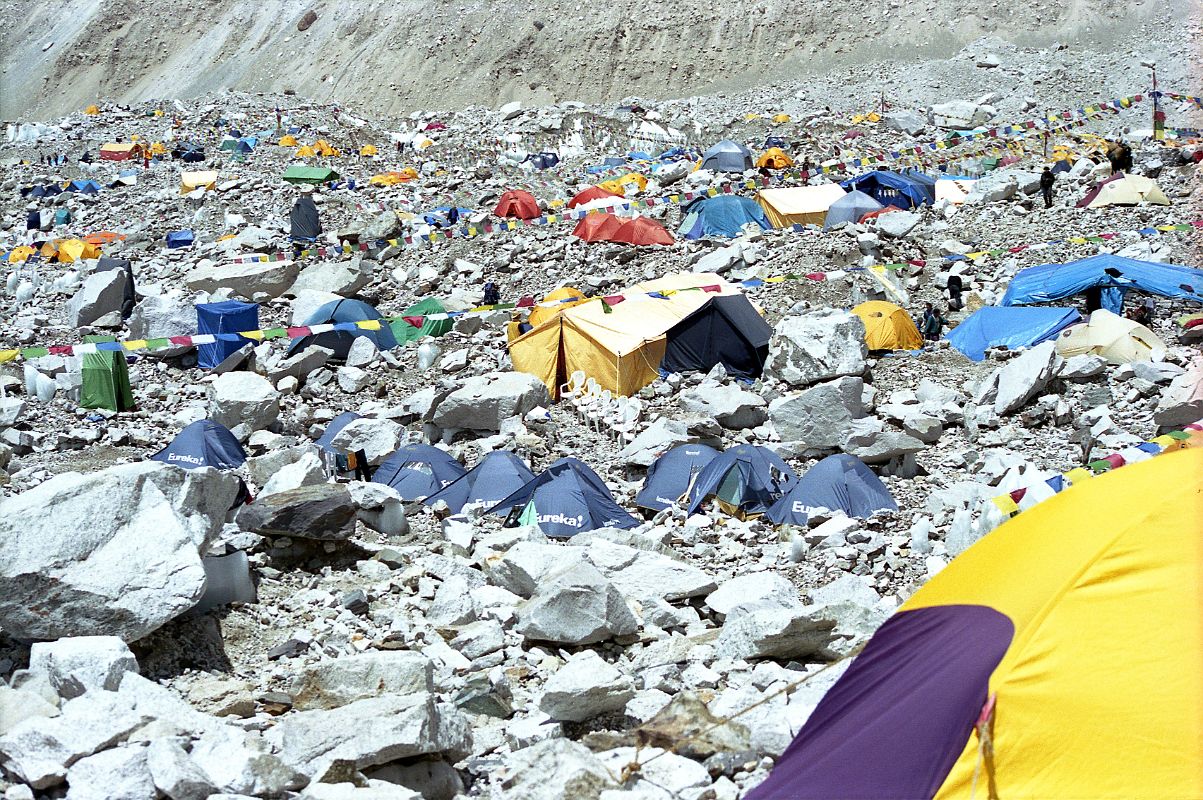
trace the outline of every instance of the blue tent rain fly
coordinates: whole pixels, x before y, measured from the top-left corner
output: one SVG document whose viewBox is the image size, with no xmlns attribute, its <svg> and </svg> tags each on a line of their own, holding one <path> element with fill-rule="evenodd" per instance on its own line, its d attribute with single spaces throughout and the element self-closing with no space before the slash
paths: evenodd
<svg viewBox="0 0 1203 800">
<path fill-rule="evenodd" d="M 628 529 L 638 526 L 639 521 L 618 505 L 600 477 L 585 464 L 574 458 L 562 458 L 534 479 L 490 509 L 490 513 L 509 513 L 516 508 L 522 508 L 519 524 L 536 525 L 548 537 L 566 538 L 601 527 Z"/>
<path fill-rule="evenodd" d="M 213 420 L 201 419 L 188 425 L 165 447 L 150 458 L 154 460 L 188 469 L 210 467 L 220 470 L 232 470 L 242 466 L 248 458 L 238 441 L 228 429 Z"/>
<path fill-rule="evenodd" d="M 526 162 L 538 170 L 547 169 L 556 166 L 560 161 L 559 156 L 553 152 L 540 152 L 527 155 Z"/>
<path fill-rule="evenodd" d="M 1103 254 L 1064 264 L 1047 264 L 1022 270 L 1015 275 L 1000 303 L 1003 307 L 1052 302 L 1095 289 L 1101 289 L 1101 307 L 1116 314 L 1122 314 L 1125 295 L 1129 289 L 1163 297 L 1203 303 L 1203 270 L 1184 266 L 1137 260 L 1109 254 Z"/>
<path fill-rule="evenodd" d="M 198 334 L 211 334 L 216 336 L 218 340 L 211 344 L 198 345 L 198 363 L 201 368 L 208 369 L 215 367 L 240 348 L 249 343 L 254 344 L 254 340 L 237 335 L 238 332 L 259 330 L 258 305 L 231 300 L 215 303 L 196 305 Z"/>
<path fill-rule="evenodd" d="M 678 502 L 689 489 L 697 475 L 720 453 L 716 450 L 703 444 L 687 444 L 677 446 L 660 456 L 649 468 L 644 486 L 635 499 L 638 507 L 659 512 Z"/>
<path fill-rule="evenodd" d="M 739 235 L 744 224 L 753 223 L 766 230 L 772 227 L 761 206 L 752 199 L 733 195 L 718 195 L 713 197 L 699 198 L 689 203 L 682 209 L 684 218 L 678 232 L 679 236 L 690 239 L 697 239 L 705 237 L 719 237 L 730 238 Z"/>
<path fill-rule="evenodd" d="M 169 249 L 185 247 L 192 245 L 194 241 L 194 234 L 192 230 L 182 230 L 178 231 L 169 232 L 166 237 L 166 244 Z"/>
<path fill-rule="evenodd" d="M 86 194 L 98 194 L 102 188 L 100 184 L 93 180 L 72 180 L 65 191 Z"/>
<path fill-rule="evenodd" d="M 446 502 L 452 513 L 460 513 L 466 505 L 483 505 L 490 509 L 534 479 L 535 475 L 521 458 L 509 451 L 494 451 L 489 453 L 475 466 L 461 477 L 425 499 L 426 505 L 432 505 L 440 500 Z"/>
<path fill-rule="evenodd" d="M 1009 349 L 1032 346 L 1053 338 L 1064 328 L 1080 320 L 1081 316 L 1078 310 L 1054 307 L 1005 307 L 990 306 L 979 309 L 945 335 L 951 346 L 976 362 L 985 360 L 985 351 L 992 347 L 1005 347 Z"/>
<path fill-rule="evenodd" d="M 881 210 L 884 206 L 868 194 L 854 189 L 831 204 L 827 212 L 824 223 L 824 231 L 842 223 L 856 223 L 866 214 Z"/>
<path fill-rule="evenodd" d="M 724 510 L 736 515 L 753 515 L 763 513 L 786 492 L 798 478 L 791 468 L 776 454 L 765 448 L 752 445 L 740 445 L 724 452 L 709 462 L 699 475 L 690 494 L 687 514 L 695 513 L 707 498 L 715 496 Z"/>
<path fill-rule="evenodd" d="M 327 426 L 320 438 L 316 441 L 316 445 L 323 450 L 327 452 L 336 453 L 340 452 L 333 447 L 333 440 L 338 433 L 349 424 L 354 421 L 361 418 L 361 415 L 348 411 L 340 414 L 333 419 Z"/>
<path fill-rule="evenodd" d="M 333 324 L 339 327 L 332 331 L 305 336 L 293 341 L 287 351 L 290 356 L 313 344 L 333 350 L 335 359 L 345 359 L 354 338 L 362 336 L 371 339 L 379 350 L 388 350 L 397 347 L 397 342 L 387 322 L 382 322 L 378 331 L 358 327 L 355 323 L 360 321 L 383 320 L 382 315 L 372 306 L 359 300 L 343 299 L 324 304 L 315 310 L 304 325 Z"/>
<path fill-rule="evenodd" d="M 730 140 L 723 140 L 710 147 L 703 154 L 701 168 L 721 172 L 742 172 L 753 167 L 753 157 L 751 151 L 743 145 Z"/>
<path fill-rule="evenodd" d="M 876 170 L 854 178 L 843 181 L 840 185 L 846 189 L 853 189 L 866 193 L 884 205 L 893 205 L 899 208 L 908 209 L 922 205 L 932 205 L 935 201 L 935 180 L 926 175 L 914 171 L 896 172 L 885 170 Z"/>
<path fill-rule="evenodd" d="M 412 501 L 427 497 L 466 474 L 465 470 L 459 462 L 443 450 L 425 444 L 413 444 L 404 446 L 388 457 L 373 474 L 372 481 L 390 486 L 397 490 L 403 500 Z"/>
<path fill-rule="evenodd" d="M 834 511 L 841 510 L 849 516 L 864 519 L 881 510 L 897 510 L 897 503 L 879 477 L 856 457 L 845 454 L 827 456 L 804 474 L 765 514 L 766 519 L 777 524 L 806 525 L 811 510 L 825 508 Z"/>
</svg>

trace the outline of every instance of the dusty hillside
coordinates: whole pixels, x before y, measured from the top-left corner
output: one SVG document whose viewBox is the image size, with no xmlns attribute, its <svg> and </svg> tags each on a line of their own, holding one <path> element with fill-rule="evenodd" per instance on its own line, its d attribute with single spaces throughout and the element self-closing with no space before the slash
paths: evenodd
<svg viewBox="0 0 1203 800">
<path fill-rule="evenodd" d="M 9 119 L 69 111 L 98 97 L 125 102 L 156 97 L 184 97 L 222 88 L 262 91 L 292 90 L 314 100 L 366 104 L 385 112 L 495 104 L 513 99 L 542 103 L 564 100 L 610 101 L 634 94 L 665 97 L 722 91 L 755 83 L 803 77 L 846 65 L 946 57 L 979 36 L 994 35 L 1020 45 L 1046 46 L 1058 41 L 1078 50 L 1119 50 L 1162 37 L 1182 24 L 1191 2 L 1080 0 L 1051 4 L 1033 0 L 996 4 L 882 0 L 852 4 L 823 0 L 801 3 L 778 0 L 724 6 L 698 0 L 661 4 L 622 0 L 602 4 L 560 3 L 533 5 L 501 1 L 327 0 L 197 0 L 184 10 L 142 0 L 21 0 L 0 4 L 8 23 L 0 34 L 0 52 L 5 53 L 0 82 L 0 116 Z M 303 33 L 297 25 L 310 9 L 317 18 Z"/>
</svg>

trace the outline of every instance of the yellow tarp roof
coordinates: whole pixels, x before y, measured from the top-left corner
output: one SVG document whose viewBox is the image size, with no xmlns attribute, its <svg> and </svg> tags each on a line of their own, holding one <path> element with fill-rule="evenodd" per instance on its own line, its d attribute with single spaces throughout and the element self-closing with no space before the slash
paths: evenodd
<svg viewBox="0 0 1203 800">
<path fill-rule="evenodd" d="M 181 194 L 186 194 L 200 187 L 210 188 L 214 188 L 218 177 L 218 172 L 214 171 L 196 171 L 194 172 L 183 172 L 181 176 L 181 184 L 180 186 Z"/>
<path fill-rule="evenodd" d="M 846 195 L 845 190 L 837 184 L 829 183 L 814 186 L 768 189 L 761 190 L 756 197 L 757 202 L 763 207 L 770 222 L 776 227 L 784 227 L 794 224 L 822 224 L 832 203 Z"/>
</svg>

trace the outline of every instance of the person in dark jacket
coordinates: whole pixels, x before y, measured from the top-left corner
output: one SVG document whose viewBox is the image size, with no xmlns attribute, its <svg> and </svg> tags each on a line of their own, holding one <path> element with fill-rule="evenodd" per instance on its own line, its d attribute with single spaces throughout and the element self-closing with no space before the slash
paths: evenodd
<svg viewBox="0 0 1203 800">
<path fill-rule="evenodd" d="M 483 289 L 483 305 L 489 306 L 500 304 L 500 295 L 499 290 L 495 282 L 489 281 L 484 284 Z"/>
<path fill-rule="evenodd" d="M 925 319 L 922 333 L 925 339 L 931 341 L 936 341 L 940 339 L 942 334 L 943 329 L 948 322 L 940 309 L 935 309 L 932 314 Z"/>
<path fill-rule="evenodd" d="M 1053 186 L 1055 181 L 1055 177 L 1049 168 L 1045 167 L 1040 177 L 1040 190 L 1044 200 L 1046 209 L 1052 207 Z"/>
</svg>

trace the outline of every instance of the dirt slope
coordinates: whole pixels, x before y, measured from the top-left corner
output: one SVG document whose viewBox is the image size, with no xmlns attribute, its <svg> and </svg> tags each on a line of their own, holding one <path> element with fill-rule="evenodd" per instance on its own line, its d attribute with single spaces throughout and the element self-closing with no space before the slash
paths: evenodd
<svg viewBox="0 0 1203 800">
<path fill-rule="evenodd" d="M 756 83 L 802 77 L 850 64 L 915 60 L 945 57 L 981 35 L 993 35 L 1025 46 L 1044 46 L 1059 41 L 1080 49 L 1110 49 L 1168 34 L 1172 19 L 1184 17 L 1191 0 L 1074 0 L 1051 4 L 1038 0 L 969 4 L 947 0 L 786 1 L 716 4 L 704 0 L 652 3 L 642 0 L 533 4 L 487 0 L 315 0 L 196 0 L 179 6 L 146 0 L 11 0 L 0 4 L 6 24 L 0 34 L 0 118 L 42 117 L 77 108 L 99 97 L 118 101 L 189 96 L 223 88 L 265 92 L 291 89 L 313 100 L 365 104 L 386 112 L 496 104 L 512 99 L 543 103 L 565 100 L 611 101 L 632 95 L 667 97 L 732 90 Z M 297 25 L 308 10 L 316 11 L 317 20 L 303 33 Z"/>
</svg>

